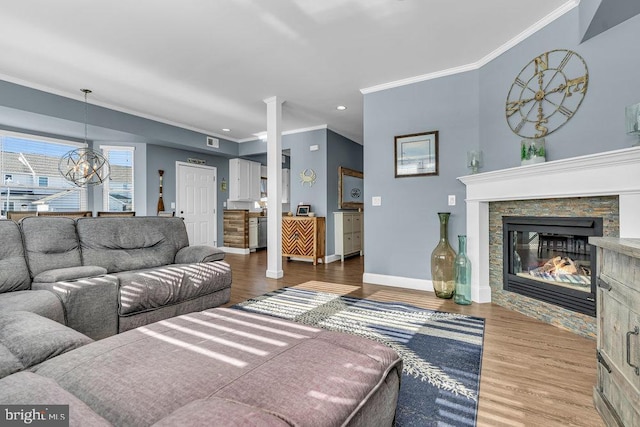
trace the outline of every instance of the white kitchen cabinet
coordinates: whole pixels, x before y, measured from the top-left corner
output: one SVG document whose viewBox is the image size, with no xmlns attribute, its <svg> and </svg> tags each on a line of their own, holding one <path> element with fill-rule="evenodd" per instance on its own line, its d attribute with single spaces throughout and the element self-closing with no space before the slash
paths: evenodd
<svg viewBox="0 0 640 427">
<path fill-rule="evenodd" d="M 260 163 L 237 158 L 229 160 L 229 200 L 234 201 L 256 201 L 260 200 L 260 191 L 261 169 Z"/>
</svg>

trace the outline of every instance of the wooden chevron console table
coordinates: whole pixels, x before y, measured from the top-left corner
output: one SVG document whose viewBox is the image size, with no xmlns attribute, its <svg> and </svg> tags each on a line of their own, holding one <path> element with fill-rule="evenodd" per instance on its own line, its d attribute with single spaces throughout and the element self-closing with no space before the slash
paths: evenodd
<svg viewBox="0 0 640 427">
<path fill-rule="evenodd" d="M 291 258 L 307 258 L 313 260 L 313 265 L 317 265 L 318 259 L 324 263 L 325 251 L 325 217 L 283 217 L 282 222 L 282 255 Z"/>
</svg>

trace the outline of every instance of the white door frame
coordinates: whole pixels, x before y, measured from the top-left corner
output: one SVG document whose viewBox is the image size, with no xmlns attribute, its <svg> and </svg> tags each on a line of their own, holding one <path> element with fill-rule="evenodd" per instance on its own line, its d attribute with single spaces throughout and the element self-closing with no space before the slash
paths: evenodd
<svg viewBox="0 0 640 427">
<path fill-rule="evenodd" d="M 176 161 L 176 165 L 175 169 L 176 173 L 176 211 L 176 216 L 180 216 L 180 207 L 179 203 L 180 199 L 180 175 L 178 171 L 180 167 L 187 167 L 191 168 L 212 170 L 214 174 L 214 196 L 212 200 L 212 207 L 215 214 L 213 218 L 214 241 L 216 246 L 218 246 L 217 229 L 218 218 L 217 201 L 217 168 L 213 166 L 200 165 L 181 161 Z"/>
</svg>

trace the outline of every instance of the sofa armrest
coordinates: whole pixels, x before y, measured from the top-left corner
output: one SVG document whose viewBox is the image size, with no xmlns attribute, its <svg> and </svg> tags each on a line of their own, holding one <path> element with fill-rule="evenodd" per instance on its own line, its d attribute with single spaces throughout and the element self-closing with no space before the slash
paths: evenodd
<svg viewBox="0 0 640 427">
<path fill-rule="evenodd" d="M 198 245 L 194 246 L 190 246 L 180 249 L 177 253 L 175 259 L 175 264 L 182 264 L 199 263 L 217 261 L 223 260 L 225 256 L 225 252 L 218 248 L 204 245 Z"/>
<path fill-rule="evenodd" d="M 61 281 L 53 283 L 32 283 L 32 289 L 45 289 L 57 294 L 62 302 L 64 307 L 68 326 L 96 340 L 117 334 L 118 330 L 118 293 L 119 281 L 117 277 L 109 275 L 75 280 Z"/>
</svg>

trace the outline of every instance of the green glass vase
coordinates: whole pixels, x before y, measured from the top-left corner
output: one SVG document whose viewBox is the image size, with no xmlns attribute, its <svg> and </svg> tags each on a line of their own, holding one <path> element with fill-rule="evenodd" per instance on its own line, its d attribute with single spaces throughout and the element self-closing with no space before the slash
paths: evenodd
<svg viewBox="0 0 640 427">
<path fill-rule="evenodd" d="M 434 291 L 437 297 L 448 299 L 452 298 L 455 292 L 455 274 L 454 265 L 456 254 L 449 242 L 448 237 L 448 224 L 450 213 L 446 212 L 438 213 L 440 224 L 440 239 L 438 244 L 434 249 L 431 255 L 431 272 Z"/>
<path fill-rule="evenodd" d="M 459 235 L 458 240 L 459 250 L 454 262 L 455 268 L 455 288 L 454 303 L 462 305 L 467 305 L 471 304 L 471 263 L 466 254 L 466 249 L 467 239 L 466 235 Z"/>
</svg>

